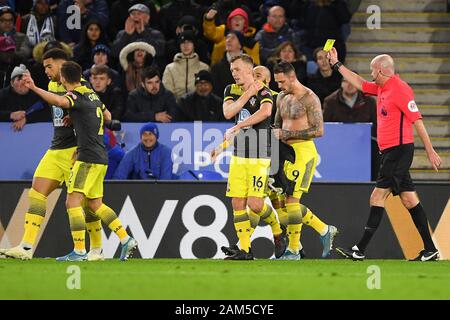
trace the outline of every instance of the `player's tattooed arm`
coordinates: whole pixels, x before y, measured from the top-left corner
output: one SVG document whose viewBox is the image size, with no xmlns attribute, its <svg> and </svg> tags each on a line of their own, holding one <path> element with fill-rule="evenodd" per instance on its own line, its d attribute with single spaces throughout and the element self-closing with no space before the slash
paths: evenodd
<svg viewBox="0 0 450 320">
<path fill-rule="evenodd" d="M 287 130 L 283 129 L 281 135 L 281 140 L 297 139 L 306 140 L 323 136 L 323 116 L 320 102 L 317 97 L 313 97 L 312 102 L 306 105 L 306 112 L 308 120 L 309 128 L 302 130 Z"/>
<path fill-rule="evenodd" d="M 281 128 L 282 126 L 282 119 L 280 109 L 280 101 L 283 99 L 284 95 L 283 93 L 279 93 L 277 98 L 276 101 L 276 112 L 274 121 L 273 128 Z"/>
</svg>

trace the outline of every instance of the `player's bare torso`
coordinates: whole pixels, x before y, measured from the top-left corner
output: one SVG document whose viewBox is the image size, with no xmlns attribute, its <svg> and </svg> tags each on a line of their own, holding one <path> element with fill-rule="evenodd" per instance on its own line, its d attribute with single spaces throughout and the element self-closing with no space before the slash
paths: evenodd
<svg viewBox="0 0 450 320">
<path fill-rule="evenodd" d="M 308 129 L 311 126 L 308 117 L 311 113 L 312 110 L 321 110 L 320 103 L 315 94 L 309 89 L 305 88 L 306 89 L 304 93 L 299 95 L 282 93 L 278 96 L 279 102 L 279 110 L 282 121 L 282 129 L 293 131 L 299 131 Z M 293 143 L 299 139 L 289 139 L 288 143 Z"/>
</svg>

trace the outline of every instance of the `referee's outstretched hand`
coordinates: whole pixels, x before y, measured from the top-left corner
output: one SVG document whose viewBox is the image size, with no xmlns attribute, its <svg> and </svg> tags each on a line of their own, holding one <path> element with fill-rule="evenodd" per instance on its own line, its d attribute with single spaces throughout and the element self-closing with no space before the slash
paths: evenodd
<svg viewBox="0 0 450 320">
<path fill-rule="evenodd" d="M 432 166 L 435 171 L 437 172 L 439 167 L 441 166 L 442 162 L 442 161 L 440 157 L 434 149 L 433 149 L 429 152 L 427 152 L 427 155 Z"/>
<path fill-rule="evenodd" d="M 327 56 L 329 60 L 330 65 L 332 66 L 338 62 L 338 55 L 337 51 L 334 47 L 328 52 Z"/>
</svg>

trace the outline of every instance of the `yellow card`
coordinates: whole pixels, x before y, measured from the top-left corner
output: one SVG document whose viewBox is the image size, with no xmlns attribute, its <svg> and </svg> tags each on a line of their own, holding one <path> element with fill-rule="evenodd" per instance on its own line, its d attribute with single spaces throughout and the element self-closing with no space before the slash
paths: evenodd
<svg viewBox="0 0 450 320">
<path fill-rule="evenodd" d="M 328 39 L 325 44 L 323 48 L 323 50 L 327 52 L 331 50 L 332 49 L 335 42 L 335 39 Z"/>
</svg>

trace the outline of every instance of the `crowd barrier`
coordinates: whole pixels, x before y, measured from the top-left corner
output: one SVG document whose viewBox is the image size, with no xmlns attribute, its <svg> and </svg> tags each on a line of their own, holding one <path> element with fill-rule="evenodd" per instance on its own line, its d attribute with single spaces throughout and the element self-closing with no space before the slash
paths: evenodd
<svg viewBox="0 0 450 320">
<path fill-rule="evenodd" d="M 366 182 L 371 180 L 371 155 L 370 124 L 348 124 L 326 123 L 324 136 L 315 140 L 320 157 L 314 177 L 314 181 Z M 210 151 L 221 143 L 225 132 L 233 124 L 227 123 L 208 123 L 196 122 L 188 123 L 158 124 L 160 132 L 160 142 L 172 148 L 172 158 L 174 162 L 173 173 L 179 175 L 188 170 L 211 170 L 220 173 L 225 180 L 228 174 L 228 166 L 232 151 L 228 150 L 219 157 L 215 164 L 211 164 L 209 155 Z M 39 123 L 26 125 L 21 132 L 14 132 L 11 128 L 9 123 L 0 123 L 0 149 L 2 153 L 0 160 L 0 180 L 6 180 L 31 179 L 36 167 L 44 153 L 49 148 L 53 133 L 53 129 L 51 123 Z M 118 141 L 124 145 L 125 150 L 129 150 L 139 142 L 139 130 L 142 124 L 136 123 L 123 123 L 122 131 L 117 133 Z"/>
</svg>

